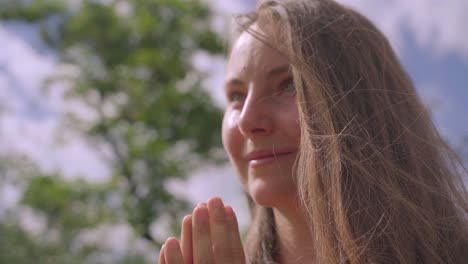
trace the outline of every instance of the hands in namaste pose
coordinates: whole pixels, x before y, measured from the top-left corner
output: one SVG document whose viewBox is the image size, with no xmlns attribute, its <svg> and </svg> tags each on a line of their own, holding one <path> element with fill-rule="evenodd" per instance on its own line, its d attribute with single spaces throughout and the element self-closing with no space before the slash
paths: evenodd
<svg viewBox="0 0 468 264">
<path fill-rule="evenodd" d="M 167 239 L 160 252 L 159 260 L 159 264 L 245 264 L 245 256 L 240 237 L 237 219 L 232 207 L 224 205 L 222 200 L 217 197 L 209 199 L 207 203 L 200 203 L 193 211 L 192 215 L 187 215 L 182 222 L 182 233 L 180 241 L 173 237 Z"/>
</svg>

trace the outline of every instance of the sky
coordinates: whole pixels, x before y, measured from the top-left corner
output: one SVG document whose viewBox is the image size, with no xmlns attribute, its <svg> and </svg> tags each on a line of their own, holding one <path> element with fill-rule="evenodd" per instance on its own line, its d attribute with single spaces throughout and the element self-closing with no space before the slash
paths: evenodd
<svg viewBox="0 0 468 264">
<path fill-rule="evenodd" d="M 71 130 L 62 130 L 61 121 L 66 111 L 73 111 L 85 116 L 93 115 L 80 102 L 65 102 L 62 98 L 63 88 L 55 87 L 45 94 L 41 88 L 40 82 L 54 72 L 58 57 L 41 42 L 36 26 L 20 22 L 0 22 L 0 94 L 0 153 L 26 153 L 45 170 L 60 170 L 69 178 L 83 177 L 91 181 L 103 181 L 109 177 L 110 172 L 100 154 L 95 152 L 88 142 Z M 459 143 L 464 136 L 468 136 L 468 40 L 466 29 L 468 23 L 468 0 L 340 0 L 341 3 L 351 6 L 371 19 L 387 36 L 404 66 L 414 81 L 420 95 L 427 104 L 433 106 L 430 110 L 443 136 L 453 144 Z M 245 226 L 248 221 L 246 205 L 236 178 L 230 165 L 219 167 L 204 166 L 185 182 L 173 182 L 168 186 L 171 190 L 190 199 L 195 203 L 206 200 L 213 195 L 221 196 L 239 212 L 241 224 Z M 206 85 L 219 105 L 225 104 L 221 89 L 224 71 L 224 59 L 220 57 L 212 57 L 200 52 L 193 59 L 195 66 L 209 74 Z M 250 0 L 238 1 L 224 0 L 211 2 L 219 16 L 215 25 L 220 32 L 225 32 L 229 25 L 228 15 L 255 9 L 255 1 Z M 0 192 L 0 201 L 11 204 L 15 203 L 15 196 L 8 192 Z"/>
</svg>

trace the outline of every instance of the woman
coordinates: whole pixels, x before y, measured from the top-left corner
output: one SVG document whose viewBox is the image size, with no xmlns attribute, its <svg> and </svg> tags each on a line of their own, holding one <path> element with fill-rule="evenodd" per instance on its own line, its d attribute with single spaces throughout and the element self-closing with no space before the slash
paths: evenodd
<svg viewBox="0 0 468 264">
<path fill-rule="evenodd" d="M 223 204 L 219 197 L 197 206 L 192 214 L 183 220 L 181 246 L 175 238 L 168 239 L 160 254 L 160 263 L 443 263 L 466 263 L 468 259 L 467 190 L 462 181 L 467 171 L 439 135 L 408 77 L 382 33 L 370 22 L 359 14 L 332 1 L 322 0 L 299 0 L 295 1 L 263 1 L 255 13 L 243 16 L 239 21 L 241 31 L 230 52 L 225 85 L 228 102 L 223 123 L 223 144 L 246 192 L 251 208 L 252 222 L 243 248 L 232 208 Z"/>
</svg>

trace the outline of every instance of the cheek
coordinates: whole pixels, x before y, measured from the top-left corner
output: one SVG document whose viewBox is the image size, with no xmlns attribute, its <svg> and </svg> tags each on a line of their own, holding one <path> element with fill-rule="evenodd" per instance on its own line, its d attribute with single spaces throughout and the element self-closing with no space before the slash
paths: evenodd
<svg viewBox="0 0 468 264">
<path fill-rule="evenodd" d="M 279 112 L 277 116 L 280 118 L 279 123 L 284 124 L 282 127 L 283 127 L 284 131 L 287 135 L 287 137 L 293 140 L 298 144 L 299 144 L 301 135 L 301 130 L 299 120 L 299 115 L 297 107 L 293 100 L 286 105 L 282 108 L 281 107 L 282 111 Z"/>
<path fill-rule="evenodd" d="M 222 139 L 224 147 L 234 165 L 238 166 L 238 161 L 242 154 L 243 138 L 238 128 L 238 124 L 239 114 L 234 111 L 227 110 L 224 115 L 222 127 Z"/>
<path fill-rule="evenodd" d="M 247 164 L 244 160 L 242 156 L 243 146 L 245 145 L 245 141 L 238 127 L 239 114 L 233 111 L 226 111 L 223 119 L 222 130 L 222 137 L 223 145 L 235 170 L 236 171 L 241 183 L 245 189 L 248 176 L 247 168 Z"/>
</svg>

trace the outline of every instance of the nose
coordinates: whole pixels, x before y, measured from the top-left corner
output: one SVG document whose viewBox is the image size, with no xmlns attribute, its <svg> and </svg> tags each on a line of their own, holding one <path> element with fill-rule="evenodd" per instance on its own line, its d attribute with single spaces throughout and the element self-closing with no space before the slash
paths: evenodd
<svg viewBox="0 0 468 264">
<path fill-rule="evenodd" d="M 242 109 L 238 125 L 241 133 L 246 137 L 250 138 L 260 136 L 265 136 L 271 134 L 273 130 L 273 116 L 274 112 L 268 102 L 267 98 L 255 98 L 252 93 L 250 96 L 247 96 Z"/>
</svg>

